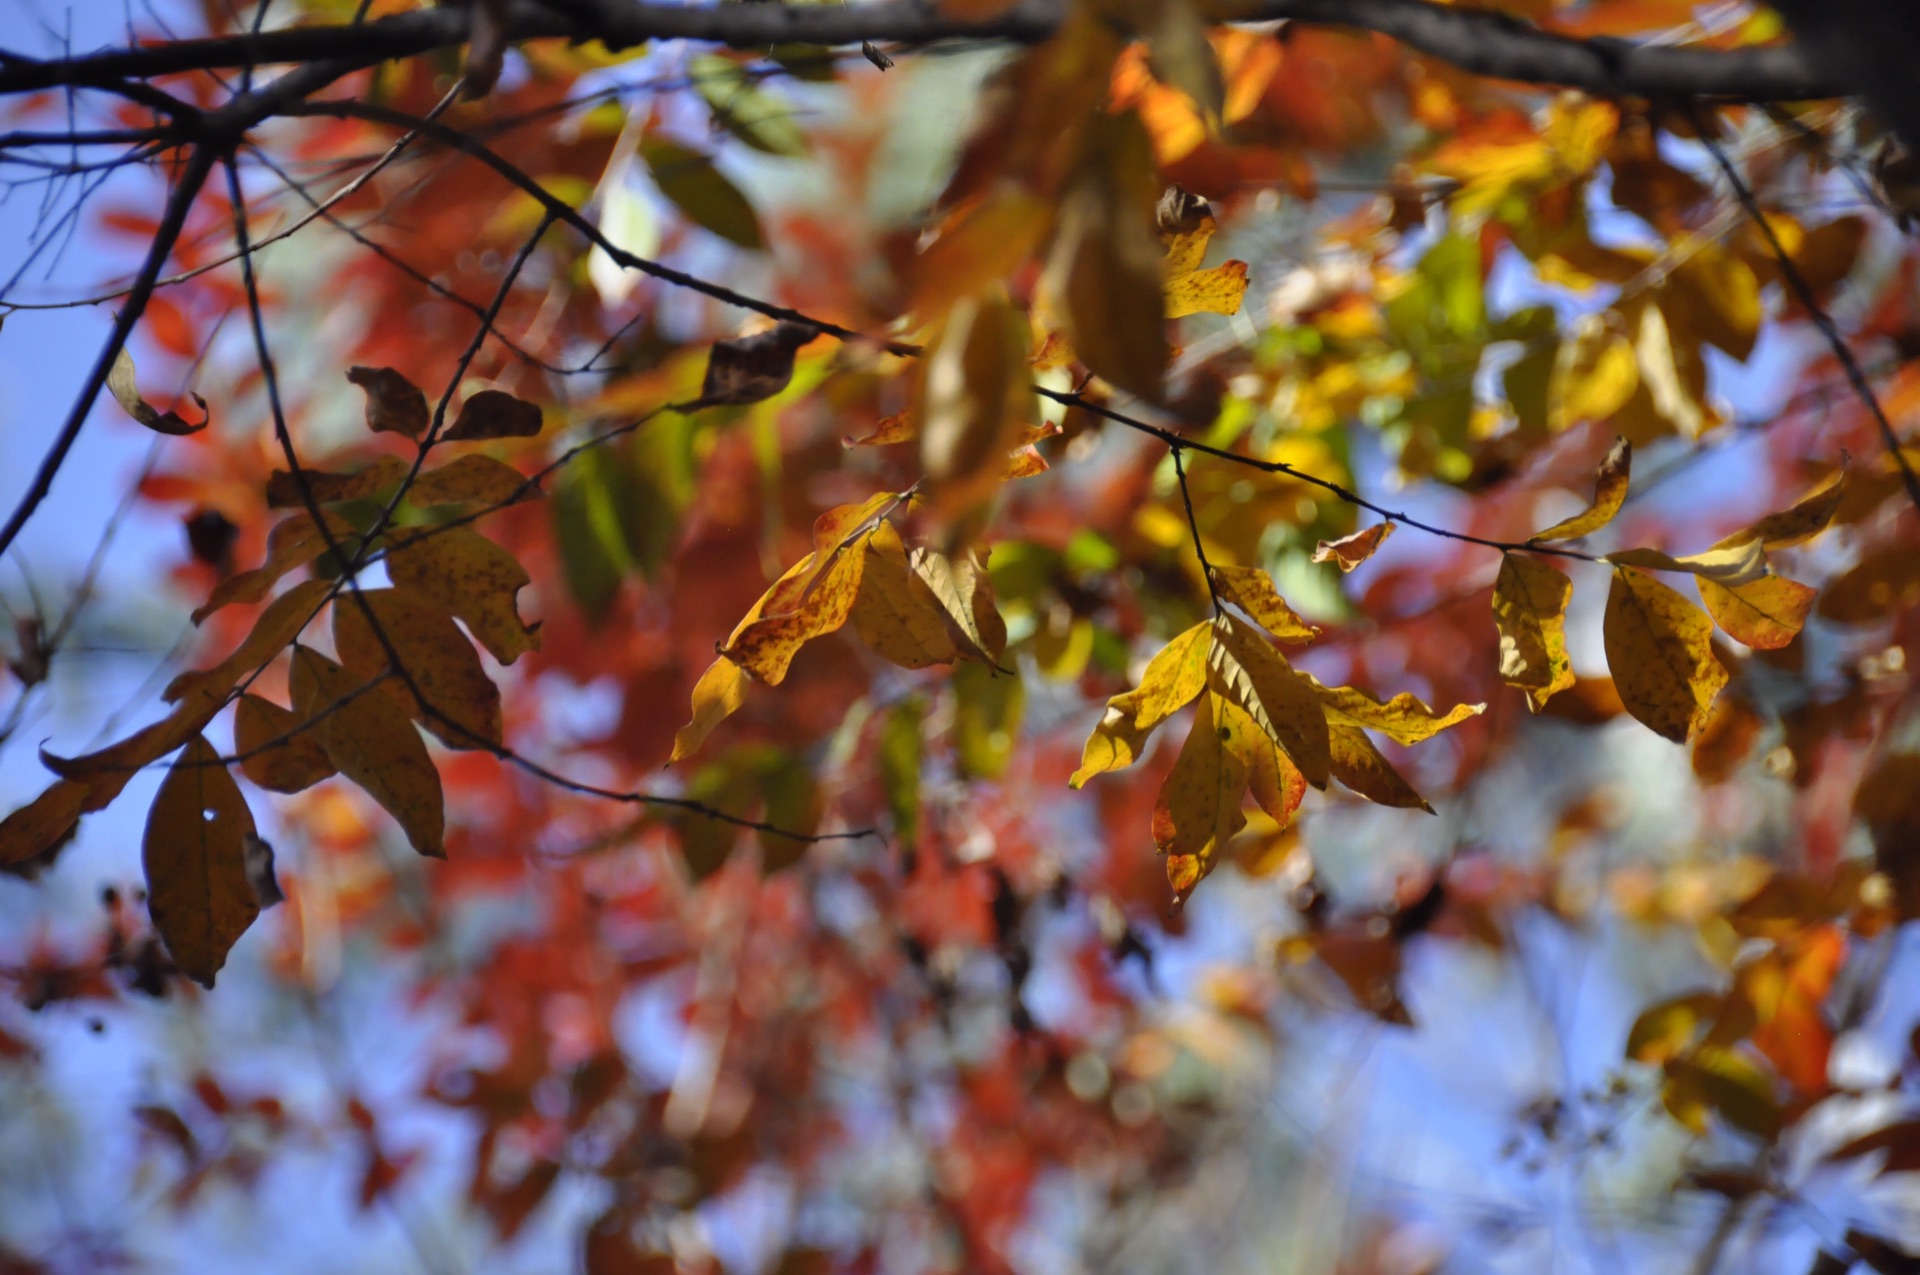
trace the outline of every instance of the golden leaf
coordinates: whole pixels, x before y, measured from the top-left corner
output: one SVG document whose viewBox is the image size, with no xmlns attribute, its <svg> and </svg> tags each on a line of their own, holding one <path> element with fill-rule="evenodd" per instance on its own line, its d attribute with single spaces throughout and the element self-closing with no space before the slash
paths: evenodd
<svg viewBox="0 0 1920 1275">
<path fill-rule="evenodd" d="M 913 570 L 897 531 L 888 523 L 882 523 L 866 541 L 863 549 L 867 556 L 850 616 L 856 633 L 865 645 L 889 661 L 911 670 L 953 661 L 959 652 L 950 634 L 946 610 L 922 576 Z"/>
<path fill-rule="evenodd" d="M 1231 315 L 1238 313 L 1248 287 L 1248 263 L 1235 259 L 1206 270 L 1197 270 L 1168 280 L 1165 289 L 1165 318 L 1178 318 L 1200 313 Z"/>
<path fill-rule="evenodd" d="M 1212 569 L 1214 586 L 1222 600 L 1238 606 L 1277 639 L 1284 642 L 1311 643 L 1320 631 L 1299 617 L 1278 593 L 1271 576 L 1260 568 L 1215 565 Z"/>
<path fill-rule="evenodd" d="M 1531 557 L 1509 553 L 1504 555 L 1492 602 L 1500 638 L 1500 674 L 1507 683 L 1525 690 L 1530 708 L 1537 712 L 1554 694 L 1572 685 L 1575 679 L 1565 643 L 1565 611 L 1571 596 L 1571 581 L 1561 571 Z"/>
<path fill-rule="evenodd" d="M 808 584 L 790 610 L 763 614 L 736 633 L 722 653 L 767 685 L 778 685 L 784 678 L 794 656 L 807 641 L 839 629 L 850 617 L 867 557 L 861 545 L 842 545 L 835 549 L 823 569 Z"/>
<path fill-rule="evenodd" d="M 1174 638 L 1149 662 L 1138 687 L 1110 699 L 1105 713 L 1084 747 L 1082 764 L 1069 781 L 1075 789 L 1097 774 L 1126 767 L 1137 760 L 1147 735 L 1158 725 L 1198 696 L 1206 685 L 1207 654 L 1211 640 L 1211 625 L 1202 621 Z"/>
<path fill-rule="evenodd" d="M 1703 578 L 1698 585 L 1707 611 L 1728 635 L 1756 650 L 1774 650 L 1787 646 L 1802 629 L 1819 591 L 1803 584 L 1771 574 L 1748 582 L 1725 585 Z"/>
<path fill-rule="evenodd" d="M 473 453 L 419 474 L 407 492 L 408 501 L 416 507 L 460 503 L 479 503 L 497 507 L 528 496 L 540 496 L 540 489 L 514 468 L 489 456 Z"/>
<path fill-rule="evenodd" d="M 987 570 L 966 551 L 954 557 L 930 548 L 917 547 L 910 558 L 913 570 L 940 603 L 959 651 L 988 665 L 997 665 L 1005 649 L 1007 638 L 1005 623 L 999 613 Z"/>
<path fill-rule="evenodd" d="M 1431 807 L 1381 754 L 1362 730 L 1348 725 L 1331 725 L 1330 730 L 1331 762 L 1333 776 L 1349 789 L 1374 803 L 1395 808 L 1414 808 L 1434 813 Z"/>
<path fill-rule="evenodd" d="M 1323 790 L 1331 773 L 1327 717 L 1309 679 L 1295 672 L 1288 663 L 1259 633 L 1229 616 L 1215 621 L 1212 626 L 1213 641 L 1208 654 L 1209 680 L 1215 691 L 1248 713 L 1257 725 L 1286 751 L 1309 784 Z"/>
<path fill-rule="evenodd" d="M 1627 404 L 1639 382 L 1638 362 L 1633 341 L 1597 316 L 1588 316 L 1575 327 L 1573 337 L 1560 346 L 1548 381 L 1548 427 L 1557 434 L 1585 421 L 1604 421 L 1614 416 Z"/>
<path fill-rule="evenodd" d="M 1847 469 L 1844 464 L 1839 471 L 1787 509 L 1766 516 L 1745 529 L 1719 542 L 1716 547 L 1731 547 L 1747 541 L 1758 541 L 1769 551 L 1801 544 L 1819 534 L 1832 520 L 1846 494 Z"/>
<path fill-rule="evenodd" d="M 298 477 L 291 472 L 277 469 L 271 472 L 265 489 L 268 508 L 306 508 L 308 496 L 319 505 L 367 498 L 402 481 L 410 470 L 407 463 L 395 457 L 382 456 L 355 473 L 345 474 L 304 468 Z M 301 486 L 300 478 L 305 478 L 305 491 Z"/>
<path fill-rule="evenodd" d="M 256 785 L 275 792 L 296 793 L 334 775 L 336 771 L 312 730 L 303 730 L 304 719 L 290 710 L 255 695 L 245 693 L 237 702 L 234 720 L 235 746 L 242 772 Z"/>
<path fill-rule="evenodd" d="M 1585 512 L 1557 523 L 1529 538 L 1533 541 L 1551 541 L 1575 539 L 1597 531 L 1611 522 L 1624 502 L 1629 485 L 1631 461 L 1631 445 L 1624 439 L 1618 439 L 1612 447 L 1599 468 L 1593 502 Z"/>
<path fill-rule="evenodd" d="M 1230 730 L 1215 723 L 1213 694 L 1200 697 L 1191 730 L 1173 766 L 1160 787 L 1152 819 L 1152 832 L 1158 848 L 1168 856 L 1167 872 L 1176 893 L 1183 897 L 1211 868 L 1226 843 L 1247 823 L 1241 806 L 1249 781 L 1248 765 L 1235 750 L 1222 746 Z"/>
<path fill-rule="evenodd" d="M 439 775 L 416 728 L 399 702 L 376 687 L 369 690 L 365 679 L 306 647 L 294 647 L 290 689 L 296 714 L 310 723 L 329 760 L 341 775 L 362 788 L 397 820 L 418 854 L 444 859 L 444 802 Z"/>
<path fill-rule="evenodd" d="M 538 626 L 527 626 L 518 615 L 515 595 L 531 581 L 523 567 L 506 549 L 465 528 L 427 528 L 417 533 L 395 532 L 395 545 L 385 557 L 389 577 L 396 587 L 416 592 L 463 621 L 477 640 L 502 664 L 511 664 L 527 651 L 539 649 Z"/>
<path fill-rule="evenodd" d="M 157 793 L 147 819 L 142 853 L 150 916 L 180 971 L 210 989 L 232 946 L 257 917 L 260 908 L 246 870 L 245 841 L 256 830 L 250 811 L 226 767 L 205 740 L 196 735 L 188 742 Z"/>
<path fill-rule="evenodd" d="M 1400 744 L 1408 746 L 1422 742 L 1445 730 L 1485 711 L 1485 704 L 1459 704 L 1442 716 L 1410 693 L 1403 692 L 1384 702 L 1354 687 L 1326 687 L 1308 674 L 1303 677 L 1324 709 L 1330 725 L 1347 725 L 1380 732 Z"/>
<path fill-rule="evenodd" d="M 1216 723 L 1223 732 L 1223 741 L 1247 767 L 1249 789 L 1256 802 L 1275 822 L 1279 831 L 1287 828 L 1303 800 L 1307 785 L 1303 776 L 1274 740 L 1262 730 L 1246 712 L 1228 700 L 1212 697 Z"/>
<path fill-rule="evenodd" d="M 1395 523 L 1381 522 L 1334 541 L 1320 541 L 1312 556 L 1314 563 L 1335 562 L 1343 573 L 1349 573 L 1368 560 L 1394 531 Z"/>
<path fill-rule="evenodd" d="M 212 590 L 206 603 L 192 613 L 192 620 L 197 626 L 209 615 L 232 603 L 249 603 L 261 601 L 285 574 L 315 560 L 327 551 L 327 537 L 309 515 L 303 512 L 290 516 L 275 526 L 268 534 L 266 562 L 260 567 L 227 577 Z M 332 514 L 325 514 L 326 523 L 336 545 L 353 533 L 350 526 Z"/>
<path fill-rule="evenodd" d="M 1613 564 L 1657 570 L 1688 572 L 1702 579 L 1730 586 L 1745 584 L 1758 580 L 1768 574 L 1764 545 L 1757 538 L 1726 545 L 1720 545 L 1700 553 L 1683 557 L 1673 557 L 1655 549 L 1641 548 L 1621 550 L 1607 555 L 1603 560 Z"/>
<path fill-rule="evenodd" d="M 500 746 L 503 737 L 501 697 L 468 639 L 445 612 L 394 589 L 363 590 L 357 598 L 338 599 L 333 608 L 333 632 L 338 659 L 346 668 L 365 678 L 376 677 L 390 668 L 390 659 L 366 613 L 369 609 L 399 658 L 404 679 L 398 676 L 388 686 L 408 713 L 453 749 L 491 749 Z M 409 680 L 432 711 L 423 708 L 405 684 Z"/>
<path fill-rule="evenodd" d="M 1712 624 L 1705 613 L 1667 586 L 1631 568 L 1616 569 L 1603 623 L 1604 643 L 1615 686 L 1628 712 L 1662 736 L 1683 744 L 1704 721 L 1709 707 L 1729 676 L 1710 650 Z"/>
<path fill-rule="evenodd" d="M 697 682 L 692 694 L 692 717 L 676 734 L 670 762 L 678 762 L 696 751 L 715 727 L 744 703 L 749 677 L 741 667 L 725 656 L 721 656 L 712 663 Z"/>
</svg>

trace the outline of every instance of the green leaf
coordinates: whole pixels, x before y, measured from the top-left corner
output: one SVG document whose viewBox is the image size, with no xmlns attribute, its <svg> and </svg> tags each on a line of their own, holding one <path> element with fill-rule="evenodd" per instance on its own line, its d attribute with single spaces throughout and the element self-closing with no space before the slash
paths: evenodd
<svg viewBox="0 0 1920 1275">
<path fill-rule="evenodd" d="M 742 192 L 714 166 L 709 156 L 656 136 L 643 139 L 638 150 L 661 193 L 698 225 L 743 248 L 756 251 L 764 249 L 765 241 L 757 214 Z"/>
</svg>

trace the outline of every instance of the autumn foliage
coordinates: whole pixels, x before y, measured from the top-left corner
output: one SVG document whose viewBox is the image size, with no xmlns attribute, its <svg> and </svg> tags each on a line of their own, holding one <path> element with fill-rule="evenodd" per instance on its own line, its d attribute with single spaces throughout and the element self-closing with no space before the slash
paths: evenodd
<svg viewBox="0 0 1920 1275">
<path fill-rule="evenodd" d="M 53 308 L 98 301 L 99 365 L 8 425 L 7 544 L 33 525 L 98 529 L 66 456 L 83 427 L 124 447 L 131 503 L 53 596 L 5 593 L 17 639 L 0 692 L 0 898 L 0 1094 L 55 1106 L 84 1022 L 144 1070 L 140 1099 L 92 1114 L 132 1201 L 83 1223 L 0 1202 L 0 1270 L 65 1271 L 164 1259 L 235 1194 L 273 1223 L 276 1177 L 322 1164 L 333 1265 L 375 1263 L 385 1216 L 422 1268 L 681 1272 L 1545 1269 L 1536 1240 L 1598 1269 L 1915 1270 L 1920 1233 L 1881 1197 L 1920 1168 L 1920 1051 L 1903 925 L 1920 914 L 1920 425 L 1913 154 L 1898 117 L 1805 89 L 1845 46 L 1759 6 L 1644 0 L 1226 5 L 1164 0 L 821 6 L 287 0 L 260 10 L 209 3 L 114 53 L 0 58 L 0 165 L 49 174 L 49 205 L 110 259 L 63 292 L 23 272 L 0 295 L 11 343 Z M 88 626 L 135 607 L 180 618 L 186 637 L 144 636 L 164 670 L 119 713 L 80 693 Z M 1747 89 L 1645 92 L 1623 50 L 1672 46 L 1696 66 L 1758 67 Z M 112 540 L 123 516 L 166 553 L 162 580 Z M 1499 1230 L 1505 1195 L 1557 1199 Z M 1330 1212 L 1327 1164 L 1354 1176 Z"/>
</svg>

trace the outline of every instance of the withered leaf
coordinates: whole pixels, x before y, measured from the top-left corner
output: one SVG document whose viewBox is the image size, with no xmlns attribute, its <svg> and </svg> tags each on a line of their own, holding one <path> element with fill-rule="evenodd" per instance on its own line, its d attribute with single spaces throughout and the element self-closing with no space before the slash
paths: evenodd
<svg viewBox="0 0 1920 1275">
<path fill-rule="evenodd" d="M 301 729 L 306 720 L 296 713 L 253 694 L 243 694 L 236 704 L 234 722 L 235 747 L 243 775 L 260 787 L 282 793 L 297 793 L 337 773 L 313 731 Z"/>
<path fill-rule="evenodd" d="M 123 347 L 119 352 L 107 378 L 106 387 L 118 403 L 134 420 L 155 432 L 170 436 L 185 436 L 205 429 L 210 420 L 206 402 L 197 394 L 190 395 L 202 412 L 202 420 L 196 423 L 188 422 L 172 410 L 162 413 L 144 400 L 137 388 L 135 367 L 131 357 Z"/>
<path fill-rule="evenodd" d="M 198 625 L 209 615 L 232 603 L 251 603 L 263 600 L 284 574 L 318 559 L 327 552 L 329 531 L 336 545 L 353 533 L 350 525 L 331 514 L 325 514 L 327 533 L 305 512 L 290 516 L 275 526 L 268 535 L 266 560 L 261 567 L 227 577 L 212 590 L 206 603 L 192 613 L 192 621 Z"/>
<path fill-rule="evenodd" d="M 534 437 L 542 431 L 543 416 L 539 406 L 504 391 L 488 389 L 479 391 L 465 400 L 453 424 L 440 437 L 449 442 Z"/>
<path fill-rule="evenodd" d="M 149 811 L 143 843 L 143 864 L 150 912 L 155 927 L 181 971 L 210 989 L 232 946 L 257 917 L 260 908 L 247 872 L 245 841 L 255 833 L 253 818 L 229 771 L 205 740 L 196 735 L 189 740 L 160 788 Z"/>
<path fill-rule="evenodd" d="M 780 393 L 791 382 L 797 351 L 820 334 L 812 326 L 783 320 L 766 330 L 713 343 L 701 392 L 701 402 L 709 404 L 748 404 L 762 401 Z"/>
<path fill-rule="evenodd" d="M 394 432 L 416 440 L 426 431 L 431 419 L 431 411 L 424 392 L 394 368 L 355 366 L 348 369 L 347 379 L 366 392 L 366 423 L 372 432 Z"/>
<path fill-rule="evenodd" d="M 333 632 L 340 663 L 362 677 L 375 677 L 393 667 L 379 635 L 391 642 L 400 663 L 393 686 L 407 711 L 451 749 L 494 749 L 502 744 L 501 692 L 488 677 L 472 645 L 446 612 L 395 589 L 363 590 L 356 599 L 344 597 L 333 606 Z M 415 690 L 425 702 L 426 708 L 414 699 Z"/>
<path fill-rule="evenodd" d="M 528 625 L 517 614 L 518 591 L 530 583 L 530 578 L 518 561 L 498 544 L 464 527 L 394 533 L 395 546 L 385 558 L 389 576 L 396 587 L 418 593 L 463 622 L 481 644 L 502 664 L 511 664 L 525 652 L 539 648 L 538 625 Z"/>
<path fill-rule="evenodd" d="M 396 457 L 382 456 L 355 473 L 341 473 L 304 469 L 298 477 L 291 472 L 275 469 L 269 476 L 266 493 L 268 508 L 306 508 L 309 494 L 315 503 L 322 504 L 364 499 L 400 483 L 408 472 L 410 466 Z M 302 489 L 301 478 L 305 478 L 305 490 Z"/>
<path fill-rule="evenodd" d="M 1381 522 L 1334 541 L 1320 541 L 1311 557 L 1314 563 L 1335 562 L 1343 573 L 1350 573 L 1370 558 L 1393 532 L 1396 524 L 1389 522 Z"/>
<path fill-rule="evenodd" d="M 1271 576 L 1260 568 L 1216 565 L 1212 569 L 1214 586 L 1222 600 L 1238 606 L 1278 640 L 1285 642 L 1310 643 L 1317 637 L 1319 630 L 1299 617 L 1278 593 Z"/>
<path fill-rule="evenodd" d="M 738 632 L 722 653 L 761 681 L 771 686 L 780 684 L 799 649 L 808 641 L 838 629 L 849 619 L 867 558 L 861 545 L 840 545 L 831 554 L 824 568 L 809 584 L 791 609 L 775 614 L 764 614 Z"/>
<path fill-rule="evenodd" d="M 240 678 L 267 663 L 283 648 L 291 643 L 328 597 L 332 586 L 326 581 L 310 580 L 299 582 L 268 604 L 261 612 L 249 634 L 236 649 L 217 665 L 180 674 L 163 690 L 163 699 L 171 703 L 202 695 L 224 696 Z"/>
<path fill-rule="evenodd" d="M 408 501 L 418 507 L 446 504 L 478 503 L 498 507 L 517 500 L 542 494 L 539 488 L 513 467 L 486 455 L 470 454 L 419 474 L 407 492 Z"/>
<path fill-rule="evenodd" d="M 1330 729 L 1332 775 L 1349 789 L 1372 802 L 1390 807 L 1419 809 L 1433 814 L 1433 809 L 1382 755 L 1362 730 L 1346 725 L 1332 725 Z"/>
</svg>

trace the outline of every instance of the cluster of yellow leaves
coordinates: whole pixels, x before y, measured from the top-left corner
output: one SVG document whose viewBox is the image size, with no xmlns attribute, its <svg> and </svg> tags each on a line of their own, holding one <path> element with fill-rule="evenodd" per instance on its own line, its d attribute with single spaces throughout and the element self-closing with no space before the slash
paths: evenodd
<svg viewBox="0 0 1920 1275">
<path fill-rule="evenodd" d="M 910 499 L 907 494 L 881 493 L 862 503 L 830 509 L 815 521 L 813 548 L 782 575 L 749 610 L 694 688 L 690 721 L 677 732 L 671 761 L 680 761 L 698 749 L 715 727 L 743 705 L 750 682 L 780 685 L 804 643 L 852 624 L 857 637 L 876 654 L 904 668 L 916 669 L 967 659 L 995 669 L 1005 651 L 1007 635 L 984 563 L 970 551 L 947 552 L 928 546 L 908 546 L 887 517 Z"/>
<path fill-rule="evenodd" d="M 268 507 L 301 507 L 270 530 L 264 564 L 226 577 L 192 615 L 196 624 L 229 605 L 266 602 L 246 638 L 221 662 L 179 675 L 162 694 L 173 710 L 161 720 L 95 753 L 73 758 L 42 755 L 59 779 L 36 799 L 0 821 L 0 866 L 48 855 L 72 835 L 80 816 L 106 807 L 139 770 L 179 752 L 148 816 L 144 861 L 154 923 L 182 971 L 208 987 L 262 902 L 248 878 L 247 850 L 255 825 L 228 765 L 264 789 L 291 794 L 339 773 L 392 813 L 420 854 L 443 857 L 445 821 L 440 776 L 414 724 L 416 720 L 451 749 L 503 748 L 501 697 L 459 621 L 502 664 L 538 646 L 537 629 L 520 620 L 514 598 L 530 578 L 506 550 L 463 525 L 385 527 L 373 502 L 403 494 L 412 510 L 466 506 L 473 517 L 529 495 L 534 484 L 498 459 L 471 454 L 420 472 L 396 458 L 383 457 L 354 472 L 275 472 L 266 487 Z M 419 438 L 431 423 L 424 394 L 392 369 L 355 368 L 348 376 L 366 390 L 369 428 Z M 542 425 L 538 407 L 496 390 L 471 395 L 442 439 L 463 441 L 532 436 Z M 328 578 L 303 579 L 266 601 L 288 573 L 319 563 L 335 576 L 358 551 L 383 548 L 391 588 L 359 590 L 340 600 Z M 255 674 L 290 649 L 290 708 L 245 690 Z M 200 734 L 230 702 L 237 756 L 221 758 Z M 331 602 L 335 660 L 297 643 L 300 636 Z"/>
<path fill-rule="evenodd" d="M 1729 678 L 1710 646 L 1715 622 L 1730 636 L 1756 649 L 1777 649 L 1792 641 L 1804 624 L 1816 593 L 1812 588 L 1772 573 L 1765 554 L 1809 540 L 1830 522 L 1843 496 L 1842 477 L 1835 477 L 1786 510 L 1767 517 L 1698 554 L 1676 557 L 1648 548 L 1621 549 L 1602 559 L 1616 568 L 1602 626 L 1607 657 L 1622 703 L 1635 718 L 1667 738 L 1683 743 L 1705 724 L 1712 703 Z M 1573 586 L 1565 574 L 1537 559 L 1510 552 L 1505 554 L 1493 594 L 1503 680 L 1525 691 L 1535 710 L 1575 681 L 1566 650 L 1564 621 Z M 1592 534 L 1611 522 L 1627 497 L 1632 447 L 1622 438 L 1601 463 L 1590 508 L 1529 537 L 1529 545 L 1562 542 Z M 1706 607 L 1705 611 L 1645 572 L 1649 570 L 1694 574 Z"/>
<path fill-rule="evenodd" d="M 1227 611 L 1180 634 L 1155 655 L 1135 688 L 1112 698 L 1085 747 L 1073 786 L 1138 760 L 1153 729 L 1192 702 L 1199 701 L 1188 736 L 1158 795 L 1152 826 L 1174 893 L 1182 899 L 1212 870 L 1229 841 L 1245 825 L 1244 802 L 1249 795 L 1283 830 L 1291 821 L 1308 786 L 1324 789 L 1330 779 L 1383 806 L 1431 809 L 1379 751 L 1366 732 L 1374 730 L 1403 745 L 1413 745 L 1484 710 L 1484 705 L 1461 705 L 1441 715 L 1407 693 L 1383 703 L 1352 687 L 1328 687 L 1295 670 L 1269 639 L 1304 644 L 1316 635 L 1281 598 L 1268 574 L 1255 568 L 1219 567 L 1212 574 L 1216 595 L 1255 621 L 1254 625 Z"/>
</svg>

